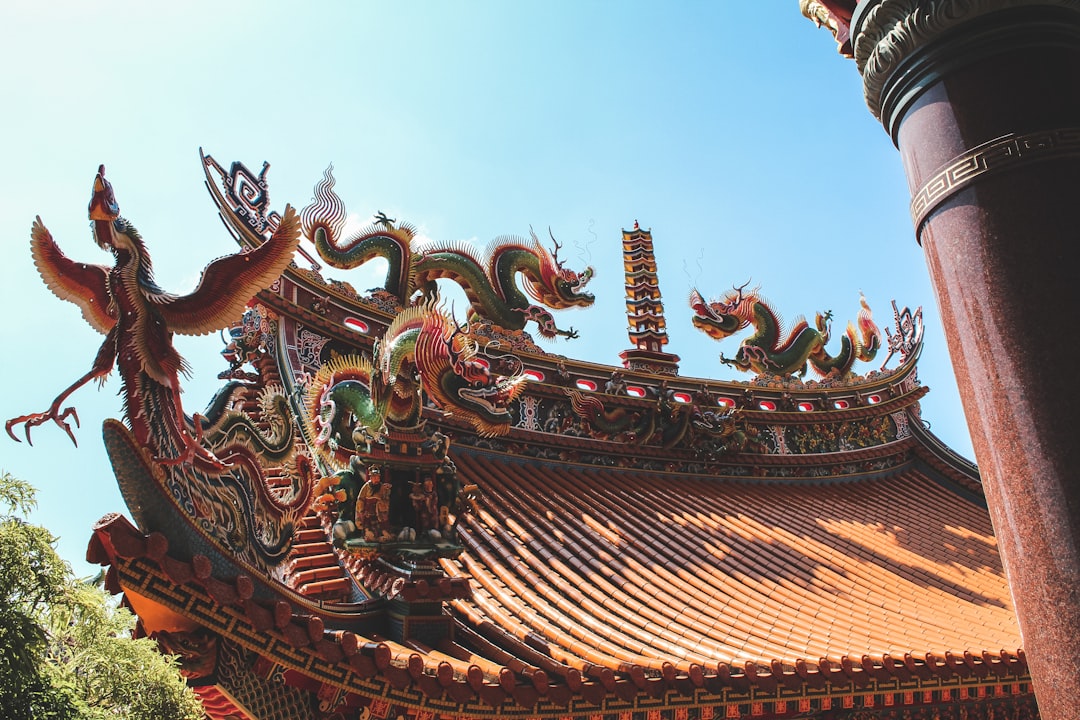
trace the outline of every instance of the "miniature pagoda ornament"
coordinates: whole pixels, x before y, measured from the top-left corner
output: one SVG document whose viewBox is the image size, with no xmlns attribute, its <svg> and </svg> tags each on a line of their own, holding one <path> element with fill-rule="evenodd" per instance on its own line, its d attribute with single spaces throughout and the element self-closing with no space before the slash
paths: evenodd
<svg viewBox="0 0 1080 720">
<path fill-rule="evenodd" d="M 778 314 L 756 288 L 746 291 L 749 282 L 730 291 L 717 301 L 707 303 L 696 289 L 691 292 L 690 305 L 695 314 L 693 324 L 714 339 L 722 340 L 750 326 L 756 331 L 744 340 L 733 358 L 726 358 L 721 352 L 720 361 L 743 371 L 781 376 L 804 375 L 810 366 L 821 376 L 843 378 L 850 375 L 855 360 L 871 361 L 881 345 L 881 336 L 865 298 L 860 294 L 860 309 L 856 326 L 850 322 L 841 340 L 841 351 L 833 357 L 825 348 L 831 337 L 831 311 L 816 314 L 814 327 L 801 317 L 786 338 L 782 339 L 783 331 Z"/>
<path fill-rule="evenodd" d="M 668 341 L 663 305 L 659 288 L 656 263 L 651 232 L 640 228 L 639 223 L 635 220 L 633 229 L 622 233 L 623 258 L 626 281 L 626 302 L 629 338 L 634 347 L 619 354 L 625 368 L 659 375 L 678 375 L 679 357 L 663 350 Z"/>
</svg>

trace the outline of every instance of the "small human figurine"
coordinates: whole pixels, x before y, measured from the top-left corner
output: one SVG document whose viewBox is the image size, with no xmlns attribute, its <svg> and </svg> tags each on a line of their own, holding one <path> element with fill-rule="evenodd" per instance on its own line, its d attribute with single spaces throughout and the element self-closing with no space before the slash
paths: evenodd
<svg viewBox="0 0 1080 720">
<path fill-rule="evenodd" d="M 441 461 L 446 458 L 451 442 L 449 437 L 441 432 L 435 431 L 424 444 L 432 448 L 432 454 L 434 458 Z"/>
<path fill-rule="evenodd" d="M 605 385 L 603 393 L 613 395 L 625 393 L 626 385 L 622 371 L 614 371 Z"/>
<path fill-rule="evenodd" d="M 426 505 L 421 481 L 414 481 L 410 483 L 411 490 L 409 498 L 413 507 L 415 530 L 422 533 L 426 526 L 424 514 Z"/>
<path fill-rule="evenodd" d="M 357 525 L 363 534 L 365 541 L 372 542 L 377 539 L 379 530 L 377 512 L 377 506 L 381 482 L 379 473 L 371 472 L 367 481 L 359 493 L 357 504 Z"/>
<path fill-rule="evenodd" d="M 564 361 L 560 360 L 556 367 L 555 375 L 556 383 L 563 386 L 570 386 L 570 375 Z"/>
<path fill-rule="evenodd" d="M 361 482 L 365 476 L 363 463 L 358 456 L 352 456 L 347 468 L 321 480 L 316 489 L 316 508 L 330 509 L 336 504 L 338 515 L 333 528 L 333 534 L 336 539 L 343 540 L 357 529 L 356 520 L 357 499 L 361 488 Z"/>
<path fill-rule="evenodd" d="M 655 396 L 656 400 L 657 421 L 660 427 L 664 428 L 668 427 L 675 417 L 678 412 L 674 405 L 674 391 L 670 389 L 666 379 L 661 381 L 655 389 L 650 389 L 651 393 Z"/>
<path fill-rule="evenodd" d="M 711 392 L 709 385 L 707 383 L 702 385 L 700 389 L 695 393 L 694 400 L 694 404 L 703 407 L 716 406 L 716 401 Z"/>
<path fill-rule="evenodd" d="M 438 539 L 441 535 L 438 526 L 438 516 L 439 510 L 438 497 L 432 479 L 428 478 L 423 481 L 423 521 L 420 526 L 434 539 Z"/>
<path fill-rule="evenodd" d="M 437 539 L 440 535 L 437 525 L 438 511 L 438 502 L 433 481 L 429 478 L 422 481 L 416 481 L 411 483 L 410 499 L 413 505 L 415 521 L 415 530 L 419 534 L 427 533 Z"/>
<path fill-rule="evenodd" d="M 436 469 L 435 474 L 437 484 L 436 491 L 438 500 L 438 504 L 443 504 L 453 507 L 456 501 L 460 487 L 457 477 L 457 472 L 456 465 L 448 456 L 443 461 L 439 468 Z"/>
<path fill-rule="evenodd" d="M 657 399 L 659 403 L 669 403 L 673 401 L 674 395 L 674 391 L 669 388 L 667 380 L 663 379 L 656 388 L 651 391 Z"/>
<path fill-rule="evenodd" d="M 439 531 L 442 538 L 449 541 L 453 541 L 454 523 L 450 514 L 450 509 L 447 505 L 443 505 L 438 508 L 439 526 Z"/>
<path fill-rule="evenodd" d="M 379 531 L 378 538 L 380 542 L 386 542 L 392 540 L 393 536 L 390 526 L 390 499 L 392 488 L 390 482 L 380 483 L 375 505 L 375 509 L 377 525 Z"/>
</svg>

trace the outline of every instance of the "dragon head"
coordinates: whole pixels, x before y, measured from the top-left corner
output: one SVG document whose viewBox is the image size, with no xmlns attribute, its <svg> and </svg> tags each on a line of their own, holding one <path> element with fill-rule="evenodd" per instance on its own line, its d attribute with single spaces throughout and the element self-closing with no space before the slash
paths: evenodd
<svg viewBox="0 0 1080 720">
<path fill-rule="evenodd" d="M 192 631 L 176 631 L 172 632 L 165 630 L 155 632 L 152 636 L 163 652 L 177 656 L 180 673 L 185 679 L 192 680 L 211 677 L 215 671 L 218 659 L 219 636 L 200 628 Z"/>
<path fill-rule="evenodd" d="M 747 327 L 752 320 L 753 306 L 756 299 L 756 290 L 744 294 L 745 285 L 734 288 L 717 301 L 707 303 L 696 289 L 691 291 L 689 303 L 695 314 L 692 319 L 693 325 L 715 339 L 721 340 Z"/>
<path fill-rule="evenodd" d="M 711 407 L 695 407 L 690 421 L 697 431 L 706 435 L 716 437 L 727 437 L 736 431 L 736 419 L 739 409 L 723 410 Z"/>
<path fill-rule="evenodd" d="M 562 247 L 548 229 L 555 248 L 550 252 L 544 248 L 535 234 L 530 231 L 539 262 L 539 277 L 525 276 L 523 285 L 529 296 L 539 303 L 552 308 L 586 307 L 592 305 L 595 300 L 594 295 L 584 290 L 595 273 L 593 267 L 587 267 L 580 273 L 564 267 L 563 262 L 558 259 L 558 250 Z"/>
<path fill-rule="evenodd" d="M 583 306 L 591 305 L 594 301 L 594 295 L 583 290 L 594 275 L 594 269 L 590 266 L 580 273 L 559 266 L 559 276 L 553 281 L 556 292 L 562 301 L 570 305 Z"/>
<path fill-rule="evenodd" d="M 444 410 L 469 422 L 479 434 L 486 436 L 505 434 L 509 430 L 511 419 L 509 409 L 511 402 L 519 396 L 524 389 L 526 379 L 521 371 L 521 362 L 513 355 L 497 357 L 481 353 L 475 341 L 468 334 L 468 328 L 457 324 L 441 311 L 427 307 L 416 343 L 415 360 L 425 393 Z M 491 371 L 496 362 L 501 365 L 508 364 L 515 369 L 510 376 Z"/>
</svg>

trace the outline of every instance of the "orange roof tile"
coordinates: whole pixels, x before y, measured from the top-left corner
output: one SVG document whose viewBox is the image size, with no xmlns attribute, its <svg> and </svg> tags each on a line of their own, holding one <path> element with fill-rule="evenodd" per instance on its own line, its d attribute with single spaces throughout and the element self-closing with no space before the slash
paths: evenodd
<svg viewBox="0 0 1080 720">
<path fill-rule="evenodd" d="M 478 510 L 463 524 L 467 552 L 452 571 L 474 578 L 475 598 L 453 603 L 454 612 L 466 628 L 488 623 L 519 639 L 533 635 L 544 638 L 555 658 L 572 667 L 598 665 L 622 672 L 635 665 L 658 672 L 668 662 L 683 674 L 694 664 L 712 668 L 722 664 L 792 667 L 798 659 L 815 665 L 822 657 L 840 665 L 848 657 L 879 671 L 884 657 L 998 654 L 1021 645 L 1009 594 L 986 511 L 914 467 L 884 478 L 805 485 L 759 484 L 515 460 L 504 456 L 459 452 L 456 457 L 462 478 L 483 488 Z"/>
</svg>

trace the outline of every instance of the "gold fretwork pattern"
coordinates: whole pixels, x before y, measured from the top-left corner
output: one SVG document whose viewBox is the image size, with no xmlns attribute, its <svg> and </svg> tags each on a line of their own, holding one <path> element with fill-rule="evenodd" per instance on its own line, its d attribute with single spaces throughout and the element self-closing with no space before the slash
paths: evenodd
<svg viewBox="0 0 1080 720">
<path fill-rule="evenodd" d="M 925 220 L 934 209 L 950 196 L 969 186 L 982 177 L 1002 170 L 1052 159 L 1080 155 L 1080 128 L 1063 128 L 1018 135 L 1011 133 L 982 144 L 957 156 L 923 183 L 912 199 L 910 209 L 917 235 Z"/>
<path fill-rule="evenodd" d="M 218 667 L 218 685 L 232 698 L 254 717 L 264 720 L 314 720 L 317 716 L 312 707 L 313 703 L 311 694 L 284 684 L 258 677 L 251 669 L 254 658 L 251 652 L 233 642 L 223 641 L 221 645 L 221 654 Z"/>
</svg>

